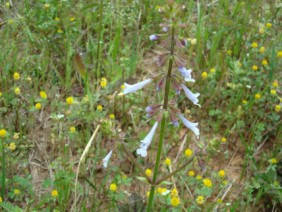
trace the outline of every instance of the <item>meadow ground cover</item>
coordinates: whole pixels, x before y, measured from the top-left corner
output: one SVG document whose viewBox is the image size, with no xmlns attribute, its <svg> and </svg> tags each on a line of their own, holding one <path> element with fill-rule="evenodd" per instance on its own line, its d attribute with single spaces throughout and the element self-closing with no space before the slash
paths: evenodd
<svg viewBox="0 0 282 212">
<path fill-rule="evenodd" d="M 67 1 L 63 0 L 10 1 L 1 1 L 0 10 L 0 184 L 0 210 L 7 211 L 215 211 L 282 211 L 282 139 L 281 110 L 282 18 L 280 1 L 198 0 L 167 1 L 155 0 L 94 0 Z"/>
</svg>

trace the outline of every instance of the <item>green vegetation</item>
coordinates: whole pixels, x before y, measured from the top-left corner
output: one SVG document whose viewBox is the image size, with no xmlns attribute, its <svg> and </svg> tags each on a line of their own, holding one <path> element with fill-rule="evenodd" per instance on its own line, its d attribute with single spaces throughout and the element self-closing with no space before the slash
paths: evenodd
<svg viewBox="0 0 282 212">
<path fill-rule="evenodd" d="M 153 104 L 163 104 L 165 86 L 157 93 L 155 81 L 145 86 L 143 90 L 125 95 L 119 95 L 124 89 L 123 83 L 135 84 L 149 78 L 155 78 L 168 71 L 169 61 L 160 67 L 156 63 L 156 58 L 165 51 L 159 47 L 167 45 L 159 40 L 151 41 L 148 36 L 155 34 L 163 37 L 164 8 L 169 7 L 164 0 L 129 0 L 105 1 L 25 0 L 20 1 L 6 0 L 0 3 L 0 136 L 0 211 L 145 211 L 149 200 L 154 202 L 152 211 L 282 211 L 282 125 L 281 117 L 282 97 L 281 82 L 282 48 L 281 1 L 258 1 L 222 0 L 209 1 L 179 0 L 174 2 L 168 0 L 168 4 L 179 5 L 181 12 L 175 23 L 183 27 L 176 28 L 176 33 L 186 44 L 179 54 L 187 62 L 185 68 L 192 69 L 193 83 L 188 83 L 192 91 L 200 93 L 199 100 L 200 108 L 194 105 L 182 94 L 176 96 L 171 84 L 169 96 L 176 99 L 179 110 L 190 120 L 199 124 L 200 135 L 199 139 L 181 123 L 176 128 L 167 117 L 162 128 L 163 144 L 158 174 L 154 177 L 154 167 L 160 139 L 160 122 L 148 151 L 147 157 L 141 157 L 135 152 L 156 121 L 154 118 L 147 118 L 145 108 Z M 150 197 L 151 182 L 156 183 L 154 197 Z M 112 151 L 106 168 L 103 159 Z M 172 66 L 172 74 L 178 72 L 177 67 Z"/>
</svg>

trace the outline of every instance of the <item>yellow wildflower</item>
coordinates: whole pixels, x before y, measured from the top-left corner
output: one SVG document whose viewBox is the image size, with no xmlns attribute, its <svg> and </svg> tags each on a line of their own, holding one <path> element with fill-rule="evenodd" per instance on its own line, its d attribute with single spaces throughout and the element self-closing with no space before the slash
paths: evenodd
<svg viewBox="0 0 282 212">
<path fill-rule="evenodd" d="M 227 185 L 228 183 L 228 181 L 227 180 L 223 180 L 222 183 L 223 185 Z"/>
<path fill-rule="evenodd" d="M 261 96 L 258 92 L 256 95 L 255 93 L 255 99 L 257 99 L 257 100 L 261 98 Z"/>
<path fill-rule="evenodd" d="M 59 21 L 61 19 L 59 17 L 55 17 L 55 21 Z"/>
<path fill-rule="evenodd" d="M 210 73 L 214 73 L 215 72 L 215 68 L 211 68 L 210 71 Z"/>
<path fill-rule="evenodd" d="M 13 136 L 13 137 L 15 140 L 19 139 L 19 134 L 21 133 L 17 133 L 15 132 Z"/>
<path fill-rule="evenodd" d="M 224 143 L 228 140 L 224 137 L 222 137 L 221 140 L 222 143 Z"/>
<path fill-rule="evenodd" d="M 272 23 L 266 23 L 266 27 L 271 28 L 272 27 Z"/>
<path fill-rule="evenodd" d="M 6 7 L 10 7 L 10 3 L 8 2 L 4 5 L 6 5 Z"/>
<path fill-rule="evenodd" d="M 72 126 L 69 128 L 71 133 L 75 133 L 76 132 L 76 128 L 73 126 Z"/>
<path fill-rule="evenodd" d="M 50 5 L 51 4 L 46 3 L 45 5 L 44 3 L 44 8 L 47 9 L 49 9 Z"/>
<path fill-rule="evenodd" d="M 273 89 L 269 92 L 273 95 L 277 94 L 276 93 L 276 90 Z"/>
<path fill-rule="evenodd" d="M 18 95 L 19 95 L 21 91 L 20 92 L 20 88 L 16 87 L 14 90 L 15 94 Z"/>
<path fill-rule="evenodd" d="M 19 195 L 21 193 L 19 189 L 14 189 L 14 193 L 15 195 Z"/>
<path fill-rule="evenodd" d="M 262 65 L 268 65 L 268 61 L 265 59 L 262 60 Z"/>
<path fill-rule="evenodd" d="M 14 80 L 16 81 L 20 79 L 20 74 L 17 72 L 15 72 L 13 76 Z"/>
<path fill-rule="evenodd" d="M 178 195 L 178 192 L 176 188 L 174 188 L 171 190 L 171 194 L 170 194 L 172 198 L 175 197 L 179 196 Z"/>
<path fill-rule="evenodd" d="M 217 200 L 217 204 L 218 202 L 219 204 L 223 202 L 224 201 L 220 198 L 218 198 Z"/>
<path fill-rule="evenodd" d="M 63 33 L 63 30 L 59 28 L 58 30 L 57 28 L 57 33 L 59 33 L 59 34 Z"/>
<path fill-rule="evenodd" d="M 2 92 L 0 92 L 0 97 L 2 97 Z"/>
<path fill-rule="evenodd" d="M 272 164 L 277 164 L 277 159 L 276 158 L 272 158 L 268 161 Z"/>
<path fill-rule="evenodd" d="M 115 119 L 115 115 L 114 114 L 110 114 L 109 117 L 110 119 L 114 120 Z"/>
<path fill-rule="evenodd" d="M 12 152 L 13 151 L 16 149 L 16 144 L 13 142 L 9 144 L 9 148 Z"/>
<path fill-rule="evenodd" d="M 232 55 L 232 51 L 231 50 L 227 50 L 227 55 L 231 56 Z"/>
<path fill-rule="evenodd" d="M 192 45 L 196 45 L 197 41 L 197 39 L 192 39 L 190 40 L 191 44 Z"/>
<path fill-rule="evenodd" d="M 282 58 L 282 51 L 279 51 L 277 54 L 278 59 L 279 58 Z"/>
<path fill-rule="evenodd" d="M 260 34 L 263 34 L 265 32 L 264 28 L 260 28 L 259 31 Z"/>
<path fill-rule="evenodd" d="M 272 85 L 274 87 L 278 87 L 278 81 L 274 81 Z"/>
<path fill-rule="evenodd" d="M 168 158 L 165 159 L 165 164 L 169 166 L 171 164 L 171 160 Z"/>
<path fill-rule="evenodd" d="M 56 190 L 52 190 L 51 194 L 53 198 L 54 196 L 55 198 L 58 197 L 58 191 Z"/>
<path fill-rule="evenodd" d="M 193 151 L 192 150 L 188 148 L 188 149 L 185 150 L 185 154 L 188 158 L 189 157 L 193 155 Z"/>
<path fill-rule="evenodd" d="M 117 185 L 115 183 L 111 183 L 113 184 L 110 184 L 110 189 L 112 192 L 116 192 L 117 190 Z"/>
<path fill-rule="evenodd" d="M 36 103 L 35 106 L 36 109 L 39 110 L 40 110 L 42 106 L 41 105 L 40 103 Z"/>
<path fill-rule="evenodd" d="M 220 170 L 218 173 L 218 174 L 222 179 L 225 175 L 225 171 L 224 170 Z"/>
<path fill-rule="evenodd" d="M 204 186 L 208 187 L 212 187 L 212 181 L 210 179 L 206 178 L 202 180 L 204 181 L 203 182 Z"/>
<path fill-rule="evenodd" d="M 152 173 L 151 169 L 146 169 L 145 172 L 146 176 L 150 177 L 152 174 Z"/>
<path fill-rule="evenodd" d="M 243 105 L 244 104 L 247 104 L 249 102 L 246 100 L 242 100 Z"/>
<path fill-rule="evenodd" d="M 260 53 L 264 53 L 265 49 L 265 47 L 263 46 L 261 47 L 260 47 L 259 51 Z"/>
<path fill-rule="evenodd" d="M 4 138 L 4 136 L 5 138 L 7 133 L 5 129 L 1 129 L 0 132 L 0 137 Z"/>
<path fill-rule="evenodd" d="M 68 105 L 72 105 L 74 101 L 73 97 L 68 97 L 67 99 L 66 97 L 66 102 Z"/>
<path fill-rule="evenodd" d="M 201 205 L 204 204 L 205 201 L 203 196 L 198 196 L 196 199 L 197 204 Z"/>
<path fill-rule="evenodd" d="M 102 78 L 100 82 L 100 85 L 102 88 L 107 86 L 107 79 L 106 78 Z"/>
<path fill-rule="evenodd" d="M 252 48 L 257 48 L 258 46 L 259 45 L 255 42 L 254 42 L 251 44 Z"/>
<path fill-rule="evenodd" d="M 257 65 L 253 65 L 252 68 L 252 70 L 256 71 L 257 69 L 258 71 L 258 66 Z"/>
<path fill-rule="evenodd" d="M 102 105 L 98 105 L 97 108 L 97 110 L 101 112 L 103 109 Z"/>
<path fill-rule="evenodd" d="M 2 201 L 3 201 L 1 197 L 0 198 L 0 203 L 2 203 Z"/>
<path fill-rule="evenodd" d="M 175 207 L 179 205 L 180 203 L 180 202 L 179 198 L 175 197 L 174 196 L 171 200 L 171 205 Z"/>
<path fill-rule="evenodd" d="M 197 175 L 196 178 L 197 180 L 201 180 L 202 178 L 202 176 L 201 175 Z"/>
<path fill-rule="evenodd" d="M 208 75 L 207 72 L 203 72 L 201 75 L 202 78 L 205 79 L 206 79 Z"/>
<path fill-rule="evenodd" d="M 47 95 L 45 91 L 40 91 L 40 93 L 39 93 L 41 98 L 43 99 L 47 99 Z"/>
<path fill-rule="evenodd" d="M 71 17 L 70 20 L 70 21 L 74 22 L 72 21 L 75 21 L 75 17 Z"/>
<path fill-rule="evenodd" d="M 276 112 L 280 112 L 281 108 L 281 105 L 275 105 L 275 110 Z"/>
<path fill-rule="evenodd" d="M 195 172 L 191 170 L 191 171 L 188 172 L 188 175 L 192 177 L 195 175 Z"/>
</svg>

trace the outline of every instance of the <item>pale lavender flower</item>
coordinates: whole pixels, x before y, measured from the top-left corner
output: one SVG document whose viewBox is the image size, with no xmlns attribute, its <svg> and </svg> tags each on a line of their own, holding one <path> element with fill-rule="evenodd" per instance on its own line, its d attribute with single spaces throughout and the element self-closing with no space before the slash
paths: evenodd
<svg viewBox="0 0 282 212">
<path fill-rule="evenodd" d="M 110 151 L 103 160 L 103 167 L 106 168 L 107 168 L 108 162 L 111 157 L 112 153 L 112 151 Z"/>
<path fill-rule="evenodd" d="M 200 108 L 201 106 L 201 105 L 197 103 L 199 102 L 198 98 L 200 95 L 200 93 L 195 93 L 197 94 L 192 93 L 184 84 L 180 84 L 180 85 L 184 91 L 185 94 L 187 98 L 193 102 L 193 104 L 198 105 Z"/>
<path fill-rule="evenodd" d="M 158 39 L 159 37 L 157 35 L 153 34 L 154 35 L 150 35 L 149 37 L 151 41 L 154 41 Z"/>
<path fill-rule="evenodd" d="M 198 128 L 197 129 L 198 123 L 195 123 L 191 122 L 185 118 L 182 114 L 178 114 L 179 117 L 183 123 L 186 127 L 193 131 L 197 138 L 199 139 L 200 132 Z"/>
<path fill-rule="evenodd" d="M 164 27 L 162 28 L 164 32 L 167 32 L 169 28 L 168 27 Z"/>
<path fill-rule="evenodd" d="M 195 82 L 194 78 L 193 80 L 191 74 L 192 70 L 190 69 L 186 69 L 185 67 L 181 66 L 179 67 L 178 68 L 178 69 L 180 73 L 184 78 L 185 81 L 190 82 Z"/>
<path fill-rule="evenodd" d="M 141 89 L 146 85 L 152 81 L 152 79 L 148 78 L 150 79 L 147 79 L 141 82 L 131 85 L 130 85 L 126 83 L 124 83 L 125 89 L 118 95 L 124 95 L 130 93 L 136 92 L 136 91 Z"/>
<path fill-rule="evenodd" d="M 141 148 L 137 149 L 137 154 L 143 157 L 146 157 L 147 155 L 147 150 L 152 141 L 154 135 L 158 125 L 158 122 L 156 122 L 149 133 L 148 134 L 141 142 L 140 147 Z"/>
</svg>

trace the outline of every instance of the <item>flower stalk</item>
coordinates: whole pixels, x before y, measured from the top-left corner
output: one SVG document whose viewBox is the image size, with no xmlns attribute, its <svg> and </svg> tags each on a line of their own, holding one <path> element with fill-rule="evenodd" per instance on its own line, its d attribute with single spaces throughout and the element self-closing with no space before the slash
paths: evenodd
<svg viewBox="0 0 282 212">
<path fill-rule="evenodd" d="M 157 179 L 158 172 L 163 145 L 163 140 L 164 142 L 167 115 L 165 113 L 162 118 L 161 125 L 160 134 L 157 152 L 154 169 L 153 178 L 150 190 L 150 194 L 148 202 L 147 211 L 148 212 L 152 211 L 154 197 Z M 171 78 L 173 65 L 174 45 L 175 40 L 174 39 L 175 28 L 172 24 L 171 31 L 171 40 L 170 53 L 169 64 L 167 73 L 166 78 L 165 89 L 163 106 L 163 110 L 166 111 L 168 107 L 168 105 L 170 86 Z M 172 22 L 173 24 L 173 19 Z"/>
<path fill-rule="evenodd" d="M 4 201 L 5 193 L 5 185 L 6 173 L 5 154 L 5 150 L 4 141 L 0 139 L 1 146 L 2 152 L 2 168 L 1 183 L 1 197 Z"/>
</svg>

